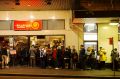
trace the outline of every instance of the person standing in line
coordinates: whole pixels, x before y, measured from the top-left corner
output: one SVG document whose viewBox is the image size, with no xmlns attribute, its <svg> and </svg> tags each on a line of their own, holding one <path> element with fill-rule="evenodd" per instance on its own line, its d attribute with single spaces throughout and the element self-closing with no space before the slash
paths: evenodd
<svg viewBox="0 0 120 79">
<path fill-rule="evenodd" d="M 74 48 L 72 52 L 71 59 L 72 57 L 72 68 L 75 69 L 76 69 L 76 67 L 78 60 L 78 55 L 76 49 Z"/>
<path fill-rule="evenodd" d="M 25 63 L 26 51 L 27 53 L 25 46 L 22 46 L 21 52 L 20 56 L 21 54 L 21 63 L 19 64 L 24 65 L 25 65 L 26 61 Z"/>
<path fill-rule="evenodd" d="M 35 64 L 35 55 L 36 51 L 34 47 L 34 45 L 32 45 L 29 51 L 30 55 L 30 66 L 33 66 L 31 67 L 35 66 L 36 62 Z"/>
<path fill-rule="evenodd" d="M 62 52 L 61 56 L 62 60 L 61 59 L 62 69 L 64 69 L 64 59 L 65 47 L 63 46 L 61 46 L 61 50 Z"/>
<path fill-rule="evenodd" d="M 57 59 L 57 48 L 55 47 L 53 47 L 53 51 L 52 55 L 53 59 L 53 67 L 56 68 L 57 66 L 57 62 L 58 64 Z"/>
<path fill-rule="evenodd" d="M 90 65 L 91 69 L 95 69 L 96 67 L 96 59 L 95 52 L 94 48 L 92 48 L 90 56 Z"/>
<path fill-rule="evenodd" d="M 85 70 L 86 64 L 86 57 L 84 45 L 81 45 L 80 48 L 79 58 L 80 66 L 81 69 Z"/>
<path fill-rule="evenodd" d="M 97 58 L 96 56 L 97 64 L 97 68 L 100 69 L 100 52 L 102 52 L 102 47 L 100 47 L 97 53 Z"/>
<path fill-rule="evenodd" d="M 68 68 L 69 70 L 71 67 L 71 48 L 72 47 L 68 46 L 69 57 L 70 61 Z M 73 47 L 74 47 L 74 46 L 73 45 Z"/>
<path fill-rule="evenodd" d="M 45 47 L 43 47 L 41 52 L 43 53 L 43 62 L 42 60 L 43 64 L 42 62 L 42 68 L 46 68 L 46 52 L 47 48 Z"/>
<path fill-rule="evenodd" d="M 70 62 L 71 54 L 68 48 L 65 49 L 64 58 L 64 63 L 62 64 L 64 64 L 63 68 L 65 68 L 67 66 L 68 69 L 70 69 Z"/>
<path fill-rule="evenodd" d="M 90 69 L 91 61 L 90 62 L 90 57 L 92 49 L 92 47 L 88 47 L 86 53 L 86 65 L 87 69 Z"/>
<path fill-rule="evenodd" d="M 104 48 L 103 47 L 100 53 L 99 51 L 100 59 L 100 69 L 105 69 L 105 62 L 107 58 L 106 56 L 106 52 Z"/>
<path fill-rule="evenodd" d="M 112 65 L 112 70 L 118 71 L 119 63 L 118 65 L 119 58 L 119 54 L 117 50 L 117 48 L 113 49 L 111 53 Z"/>
<path fill-rule="evenodd" d="M 7 46 L 5 45 L 3 45 L 1 49 L 2 57 L 2 68 L 6 68 L 8 65 L 8 57 Z"/>
<path fill-rule="evenodd" d="M 53 63 L 52 60 L 53 60 L 52 55 L 52 51 L 50 47 L 48 47 L 46 51 L 46 53 L 47 63 L 46 63 L 49 69 L 50 68 L 51 68 Z"/>
<path fill-rule="evenodd" d="M 61 68 L 62 66 L 62 51 L 61 46 L 58 46 L 57 49 L 57 54 L 58 64 L 58 68 Z"/>
</svg>

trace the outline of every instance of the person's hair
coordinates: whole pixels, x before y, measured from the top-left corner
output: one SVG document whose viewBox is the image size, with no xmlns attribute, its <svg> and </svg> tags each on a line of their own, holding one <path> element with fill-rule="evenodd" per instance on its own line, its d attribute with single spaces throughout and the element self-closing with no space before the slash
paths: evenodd
<svg viewBox="0 0 120 79">
<path fill-rule="evenodd" d="M 81 47 L 84 47 L 84 45 L 81 45 Z"/>
<path fill-rule="evenodd" d="M 77 50 L 73 49 L 74 52 Z"/>
<path fill-rule="evenodd" d="M 113 49 L 116 51 L 117 51 L 117 48 Z"/>
</svg>

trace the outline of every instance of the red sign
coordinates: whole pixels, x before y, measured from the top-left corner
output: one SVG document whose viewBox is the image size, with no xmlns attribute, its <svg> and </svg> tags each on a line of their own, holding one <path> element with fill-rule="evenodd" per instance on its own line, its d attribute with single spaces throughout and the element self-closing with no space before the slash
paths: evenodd
<svg viewBox="0 0 120 79">
<path fill-rule="evenodd" d="M 14 30 L 41 30 L 42 28 L 42 21 L 40 20 L 38 21 L 14 21 Z"/>
<path fill-rule="evenodd" d="M 109 38 L 109 44 L 112 45 L 113 45 L 113 37 L 111 38 Z"/>
</svg>

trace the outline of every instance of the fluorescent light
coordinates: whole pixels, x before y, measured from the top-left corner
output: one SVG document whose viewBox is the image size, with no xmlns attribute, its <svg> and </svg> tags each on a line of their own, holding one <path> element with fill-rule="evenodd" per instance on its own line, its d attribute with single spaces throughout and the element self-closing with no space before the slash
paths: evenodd
<svg viewBox="0 0 120 79">
<path fill-rule="evenodd" d="M 95 26 L 97 24 L 93 23 L 85 23 L 85 26 Z"/>
<path fill-rule="evenodd" d="M 36 18 L 32 15 L 30 15 L 30 19 L 33 19 Z"/>
<path fill-rule="evenodd" d="M 53 19 L 56 19 L 55 16 L 50 17 Z"/>
<path fill-rule="evenodd" d="M 115 22 L 111 23 L 113 22 L 109 23 L 109 25 L 118 25 L 120 23 Z"/>
<path fill-rule="evenodd" d="M 9 20 L 11 18 L 7 17 L 6 16 L 6 20 Z"/>
<path fill-rule="evenodd" d="M 97 33 L 89 33 L 91 34 L 87 33 L 84 33 L 84 40 L 97 40 Z"/>
</svg>

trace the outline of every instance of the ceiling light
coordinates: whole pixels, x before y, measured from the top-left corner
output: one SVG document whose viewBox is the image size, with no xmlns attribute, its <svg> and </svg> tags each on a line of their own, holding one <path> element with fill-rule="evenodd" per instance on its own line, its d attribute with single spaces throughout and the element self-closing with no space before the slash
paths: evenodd
<svg viewBox="0 0 120 79">
<path fill-rule="evenodd" d="M 32 15 L 30 15 L 30 19 L 33 19 L 36 18 Z"/>
<path fill-rule="evenodd" d="M 118 25 L 120 23 L 111 22 L 113 23 L 109 23 L 109 25 Z"/>
<path fill-rule="evenodd" d="M 30 6 L 32 5 L 28 5 L 26 6 Z"/>
<path fill-rule="evenodd" d="M 111 25 L 118 25 L 119 24 L 119 20 L 110 20 L 112 21 L 108 24 Z"/>
<path fill-rule="evenodd" d="M 7 17 L 6 16 L 6 20 L 9 20 L 11 18 Z"/>
<path fill-rule="evenodd" d="M 56 19 L 55 16 L 50 17 L 53 19 Z"/>
<path fill-rule="evenodd" d="M 95 26 L 97 24 L 93 23 L 85 23 L 85 26 Z"/>
</svg>

